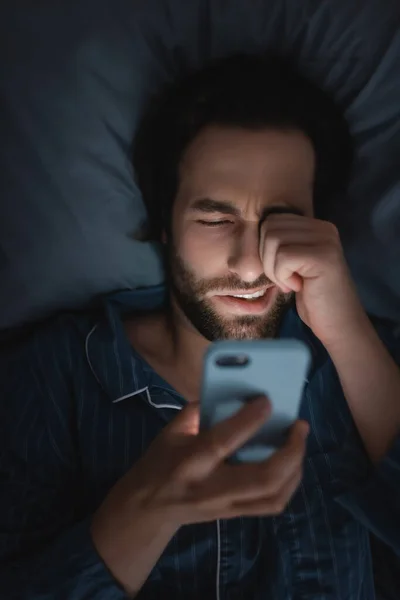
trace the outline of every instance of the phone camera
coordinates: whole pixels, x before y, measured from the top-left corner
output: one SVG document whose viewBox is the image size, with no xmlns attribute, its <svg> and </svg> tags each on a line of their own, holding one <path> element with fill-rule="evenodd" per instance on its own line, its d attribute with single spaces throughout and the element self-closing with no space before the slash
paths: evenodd
<svg viewBox="0 0 400 600">
<path fill-rule="evenodd" d="M 215 362 L 216 362 L 217 366 L 222 367 L 242 367 L 246 366 L 249 362 L 249 357 L 244 354 L 240 354 L 236 355 L 224 355 L 217 358 Z"/>
</svg>

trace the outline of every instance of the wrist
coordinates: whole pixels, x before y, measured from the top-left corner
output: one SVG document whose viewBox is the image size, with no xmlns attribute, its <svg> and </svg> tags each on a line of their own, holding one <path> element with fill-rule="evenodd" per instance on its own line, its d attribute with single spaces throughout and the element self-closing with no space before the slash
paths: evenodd
<svg viewBox="0 0 400 600">
<path fill-rule="evenodd" d="M 129 520 L 121 518 L 121 514 L 103 515 L 101 509 L 93 517 L 91 528 L 92 541 L 97 552 L 108 569 L 120 586 L 132 597 L 138 593 L 163 551 L 177 531 L 178 527 L 174 524 L 163 514 L 152 514 L 144 510 L 130 516 Z"/>
<path fill-rule="evenodd" d="M 146 545 L 159 542 L 169 541 L 177 531 L 178 526 L 170 521 L 165 514 L 160 511 L 156 514 L 145 510 L 136 511 L 132 514 L 128 516 L 116 513 L 110 514 L 103 514 L 102 507 L 94 514 L 91 525 L 91 533 L 94 545 L 103 554 L 110 556 L 115 553 L 118 556 L 126 552 L 130 553 L 135 551 L 136 546 Z"/>
<path fill-rule="evenodd" d="M 374 338 L 376 334 L 373 326 L 366 313 L 361 307 L 359 311 L 355 311 L 337 322 L 337 326 L 323 333 L 318 337 L 329 353 L 330 352 L 343 349 L 355 344 Z"/>
</svg>

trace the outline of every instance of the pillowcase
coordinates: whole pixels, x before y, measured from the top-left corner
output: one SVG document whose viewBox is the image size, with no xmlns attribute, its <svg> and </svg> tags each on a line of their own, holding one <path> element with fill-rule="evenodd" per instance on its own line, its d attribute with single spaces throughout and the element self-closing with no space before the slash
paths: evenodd
<svg viewBox="0 0 400 600">
<path fill-rule="evenodd" d="M 0 98 L 3 118 L 0 150 L 0 330 L 43 318 L 60 310 L 80 307 L 113 290 L 158 285 L 164 280 L 159 246 L 139 241 L 138 236 L 146 215 L 130 162 L 131 143 L 145 103 L 159 87 L 185 69 L 198 67 L 210 59 L 238 52 L 263 52 L 270 47 L 294 55 L 304 72 L 331 91 L 345 104 L 357 146 L 357 164 L 349 195 L 339 202 L 332 217 L 341 229 L 346 253 L 364 304 L 372 314 L 400 321 L 400 190 L 398 160 L 400 153 L 400 13 L 397 2 L 389 0 L 324 0 L 315 3 L 281 0 L 238 0 L 106 0 L 54 1 L 3 0 L 0 17 L 1 61 Z"/>
</svg>

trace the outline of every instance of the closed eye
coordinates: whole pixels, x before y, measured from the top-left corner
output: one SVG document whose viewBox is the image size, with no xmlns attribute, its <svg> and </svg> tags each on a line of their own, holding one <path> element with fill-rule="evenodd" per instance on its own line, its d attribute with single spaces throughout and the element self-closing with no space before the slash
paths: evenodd
<svg viewBox="0 0 400 600">
<path fill-rule="evenodd" d="M 209 221 L 207 220 L 198 220 L 197 222 L 202 225 L 210 227 L 214 227 L 226 225 L 232 223 L 232 221 L 228 220 Z"/>
</svg>

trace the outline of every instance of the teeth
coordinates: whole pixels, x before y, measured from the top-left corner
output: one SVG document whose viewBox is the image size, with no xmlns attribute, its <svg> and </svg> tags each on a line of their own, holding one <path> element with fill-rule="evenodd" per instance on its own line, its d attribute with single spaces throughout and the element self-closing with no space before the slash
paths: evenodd
<svg viewBox="0 0 400 600">
<path fill-rule="evenodd" d="M 256 292 L 252 294 L 234 295 L 232 296 L 238 298 L 251 299 L 260 297 L 264 295 L 265 294 L 265 290 L 261 290 L 263 291 Z"/>
</svg>

